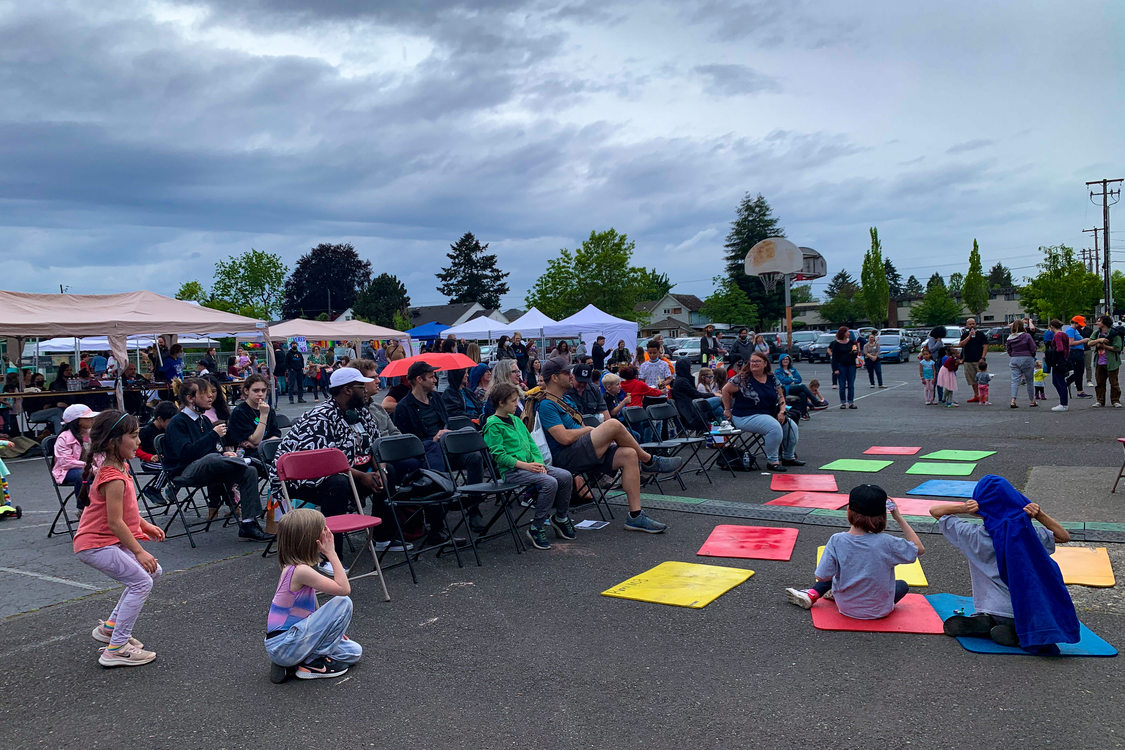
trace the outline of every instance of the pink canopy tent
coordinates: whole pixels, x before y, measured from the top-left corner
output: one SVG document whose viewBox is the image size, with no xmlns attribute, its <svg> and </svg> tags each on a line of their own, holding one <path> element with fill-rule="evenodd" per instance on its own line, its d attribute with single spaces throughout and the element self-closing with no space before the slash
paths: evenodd
<svg viewBox="0 0 1125 750">
<path fill-rule="evenodd" d="M 126 339 L 129 335 L 149 334 L 193 334 L 230 335 L 250 329 L 264 330 L 266 324 L 262 321 L 209 308 L 146 291 L 101 295 L 39 294 L 5 291 L 0 290 L 0 336 L 7 337 L 7 352 L 23 353 L 23 339 L 30 337 L 48 338 L 58 336 L 107 336 L 113 356 L 120 362 L 127 362 Z M 122 403 L 120 388 L 117 399 Z"/>
</svg>

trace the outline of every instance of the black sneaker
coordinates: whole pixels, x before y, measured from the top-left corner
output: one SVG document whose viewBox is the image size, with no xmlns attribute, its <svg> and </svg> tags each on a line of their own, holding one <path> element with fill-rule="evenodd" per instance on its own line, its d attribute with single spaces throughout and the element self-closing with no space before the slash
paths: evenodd
<svg viewBox="0 0 1125 750">
<path fill-rule="evenodd" d="M 148 504 L 154 506 L 162 506 L 167 505 L 169 501 L 154 487 L 146 487 L 142 492 L 145 499 Z"/>
<path fill-rule="evenodd" d="M 487 525 L 482 513 L 478 512 L 474 513 L 470 512 L 468 515 L 469 528 L 475 533 L 479 534 L 485 532 L 487 529 Z"/>
<path fill-rule="evenodd" d="M 316 679 L 340 677 L 348 671 L 349 666 L 326 657 L 319 657 L 299 665 L 296 669 L 295 676 L 299 679 Z"/>
<path fill-rule="evenodd" d="M 546 531 L 546 526 L 536 526 L 533 522 L 528 528 L 526 534 L 532 545 L 535 549 L 544 550 L 548 550 L 552 548 L 547 538 Z"/>
<path fill-rule="evenodd" d="M 576 530 L 574 525 L 569 517 L 560 519 L 557 515 L 550 516 L 551 525 L 553 526 L 558 537 L 565 540 L 572 540 L 576 539 Z"/>
<path fill-rule="evenodd" d="M 781 461 L 782 466 L 789 467 L 796 467 L 805 466 L 806 462 L 796 459 L 788 459 L 782 458 Z"/>
<path fill-rule="evenodd" d="M 996 643 L 1000 645 L 1012 647 L 1018 647 L 1020 644 L 1014 625 L 1010 624 L 997 624 L 992 627 L 989 632 L 989 637 Z"/>
<path fill-rule="evenodd" d="M 429 533 L 424 541 L 424 546 L 428 547 L 440 545 L 450 545 L 450 538 L 448 533 L 443 530 Z M 458 536 L 452 538 L 452 543 L 458 547 L 464 547 L 468 546 L 468 542 L 467 538 Z"/>
<path fill-rule="evenodd" d="M 985 613 L 978 613 L 970 616 L 964 615 L 954 615 L 944 621 L 943 626 L 943 631 L 946 635 L 955 637 L 960 636 L 988 637 L 989 633 L 995 622 L 991 616 Z"/>
<path fill-rule="evenodd" d="M 270 681 L 274 684 L 280 684 L 286 681 L 292 672 L 292 668 L 287 667 L 271 662 L 270 669 Z"/>
<path fill-rule="evenodd" d="M 274 540 L 275 536 L 267 533 L 262 530 L 256 521 L 248 523 L 239 523 L 238 538 L 254 541 L 265 542 Z"/>
</svg>

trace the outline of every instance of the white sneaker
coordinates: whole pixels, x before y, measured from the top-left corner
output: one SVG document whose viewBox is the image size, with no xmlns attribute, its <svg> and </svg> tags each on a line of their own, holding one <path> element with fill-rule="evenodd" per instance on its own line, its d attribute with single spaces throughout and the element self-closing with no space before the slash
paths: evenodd
<svg viewBox="0 0 1125 750">
<path fill-rule="evenodd" d="M 334 568 L 330 561 L 325 560 L 316 566 L 316 570 L 322 574 L 330 577 L 334 577 Z"/>
<path fill-rule="evenodd" d="M 1095 383 L 1091 381 L 1088 381 L 1087 385 L 1090 387 L 1095 387 Z"/>
<path fill-rule="evenodd" d="M 400 552 L 412 550 L 414 548 L 412 543 L 406 543 L 404 546 L 401 542 L 383 541 L 378 541 L 374 543 L 377 552 L 389 551 L 394 552 Z"/>
<path fill-rule="evenodd" d="M 1103 406 L 1104 405 L 1099 402 L 1095 402 L 1090 406 L 1093 408 L 1102 408 Z"/>
<path fill-rule="evenodd" d="M 793 588 L 787 588 L 785 591 L 788 603 L 796 605 L 805 609 L 811 609 L 813 603 L 806 590 L 801 590 Z"/>
<path fill-rule="evenodd" d="M 102 666 L 108 667 L 127 666 L 137 666 L 149 663 L 157 657 L 156 652 L 140 649 L 128 643 L 115 651 L 111 651 L 107 648 L 100 649 L 99 662 Z"/>
<path fill-rule="evenodd" d="M 1122 406 L 1123 405 L 1119 402 L 1113 402 L 1113 407 L 1116 408 L 1121 408 Z"/>
<path fill-rule="evenodd" d="M 1065 412 L 1069 410 L 1069 407 L 1065 405 L 1056 405 L 1058 406 L 1052 407 L 1051 411 L 1056 412 Z"/>
</svg>

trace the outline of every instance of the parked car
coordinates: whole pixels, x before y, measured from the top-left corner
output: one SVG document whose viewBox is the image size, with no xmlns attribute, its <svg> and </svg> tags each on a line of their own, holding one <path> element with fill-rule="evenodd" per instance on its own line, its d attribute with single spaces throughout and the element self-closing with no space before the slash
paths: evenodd
<svg viewBox="0 0 1125 750">
<path fill-rule="evenodd" d="M 1001 326 L 988 329 L 986 334 L 987 338 L 987 343 L 990 345 L 1003 345 L 1006 339 L 1010 333 L 1010 329 L 1006 326 Z"/>
<path fill-rule="evenodd" d="M 674 359 L 687 358 L 693 364 L 701 364 L 702 359 L 700 343 L 700 339 L 687 339 L 681 341 L 685 342 L 675 350 Z M 667 351 L 667 343 L 666 345 L 666 353 Z"/>
<path fill-rule="evenodd" d="M 821 333 L 815 341 L 807 347 L 807 360 L 810 362 L 828 362 L 832 359 L 828 349 L 829 344 L 835 339 L 835 333 Z"/>
<path fill-rule="evenodd" d="M 964 335 L 964 329 L 955 325 L 948 325 L 946 326 L 947 335 L 942 340 L 946 346 L 954 346 L 958 345 Z"/>
<path fill-rule="evenodd" d="M 822 332 L 818 331 L 798 331 L 793 333 L 793 347 L 790 353 L 795 362 L 799 361 L 803 358 L 807 359 L 808 355 L 808 348 L 818 339 Z"/>
<path fill-rule="evenodd" d="M 917 351 L 923 339 L 919 339 L 916 335 L 909 330 L 904 328 L 885 328 L 879 331 L 880 337 L 887 336 L 899 336 L 909 347 L 909 351 Z"/>
<path fill-rule="evenodd" d="M 907 361 L 910 357 L 911 348 L 904 338 L 898 335 L 893 334 L 879 335 L 880 355 L 881 361 L 886 362 L 892 361 L 899 363 Z"/>
</svg>

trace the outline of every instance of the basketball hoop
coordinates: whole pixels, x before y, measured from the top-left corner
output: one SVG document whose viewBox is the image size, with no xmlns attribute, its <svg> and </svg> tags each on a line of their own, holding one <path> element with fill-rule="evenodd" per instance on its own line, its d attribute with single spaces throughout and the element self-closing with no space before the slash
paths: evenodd
<svg viewBox="0 0 1125 750">
<path fill-rule="evenodd" d="M 782 278 L 783 274 L 779 272 L 765 272 L 757 275 L 762 282 L 766 292 L 772 294 L 776 289 L 778 281 Z"/>
</svg>

